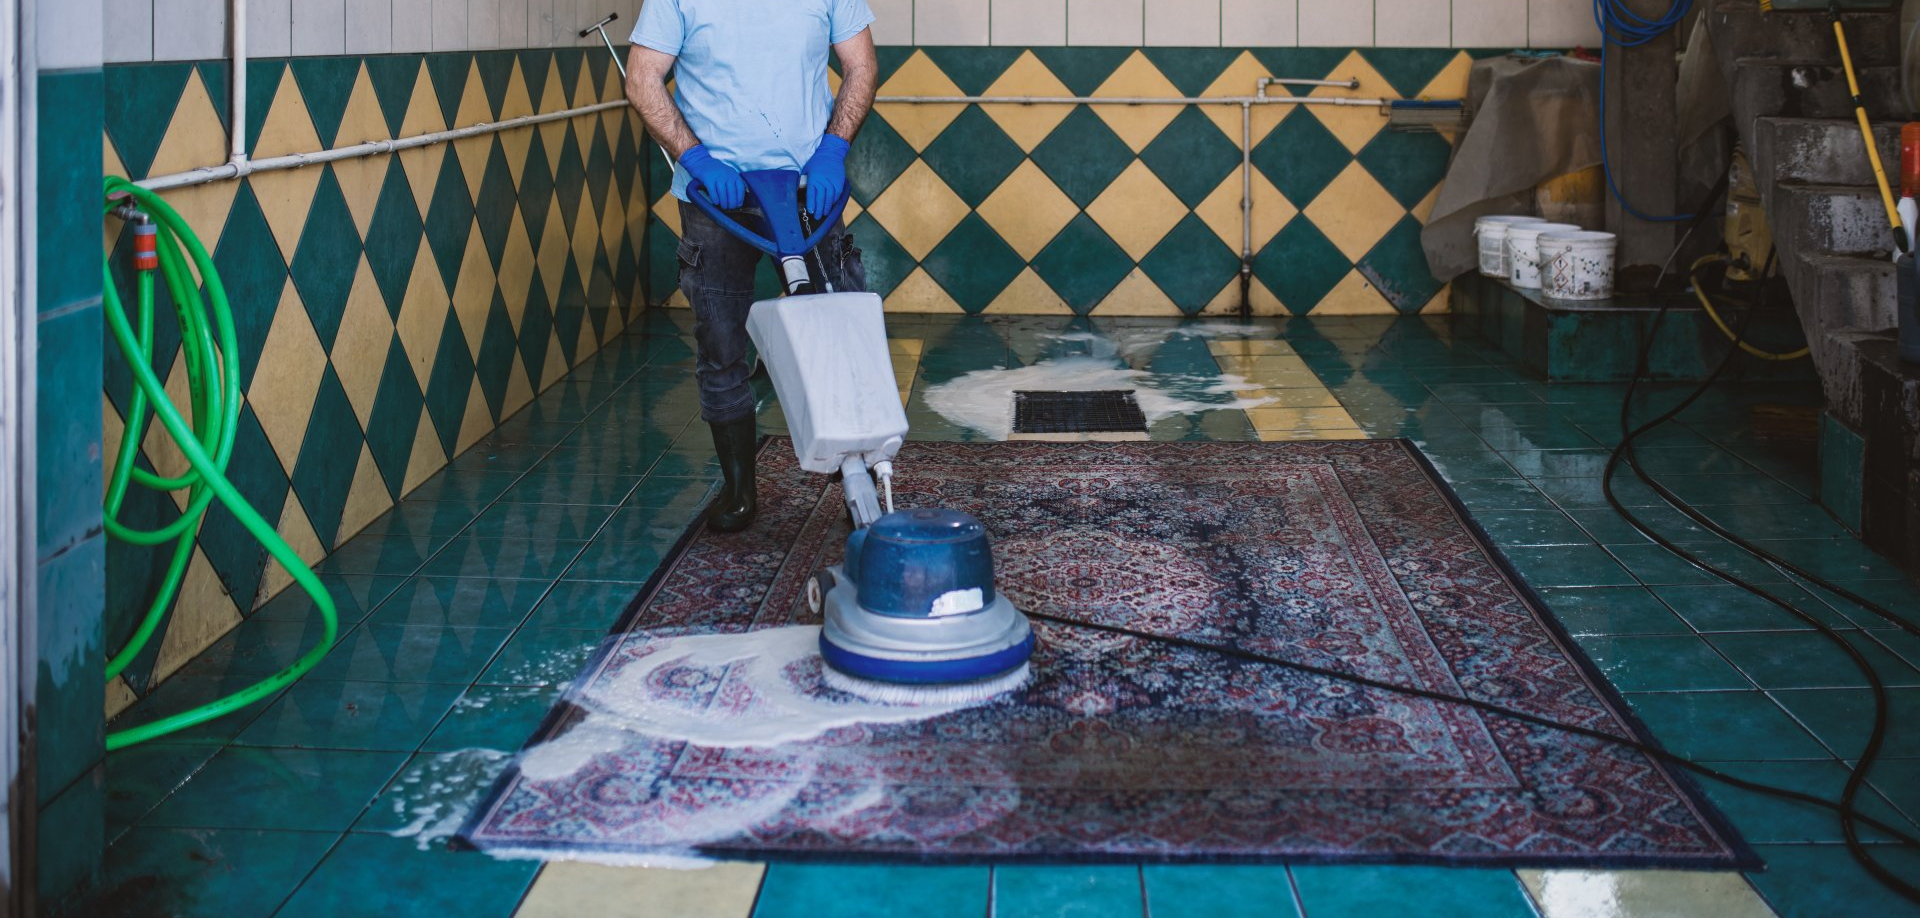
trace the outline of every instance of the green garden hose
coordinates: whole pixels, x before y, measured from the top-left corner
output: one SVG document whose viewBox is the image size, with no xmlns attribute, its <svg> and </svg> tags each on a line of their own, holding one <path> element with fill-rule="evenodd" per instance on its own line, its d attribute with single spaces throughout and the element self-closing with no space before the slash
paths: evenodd
<svg viewBox="0 0 1920 918">
<path fill-rule="evenodd" d="M 320 642 L 287 667 L 246 688 L 189 710 L 106 735 L 109 751 L 144 742 L 231 713 L 273 695 L 312 669 L 330 650 L 338 634 L 337 609 L 323 584 L 269 522 L 250 506 L 224 473 L 233 451 L 241 398 L 235 327 L 223 285 L 208 253 L 184 220 L 156 194 L 117 176 L 105 179 L 106 213 L 133 219 L 136 233 L 136 315 L 130 324 L 110 268 L 104 269 L 104 310 L 108 328 L 135 377 L 124 432 L 104 501 L 105 527 L 110 536 L 136 545 L 158 547 L 172 543 L 170 560 L 158 591 L 128 644 L 107 662 L 106 678 L 118 676 L 146 645 L 177 595 L 194 548 L 195 537 L 211 503 L 217 498 L 311 597 L 325 625 Z M 181 416 L 153 367 L 154 277 L 156 269 L 165 283 L 178 314 L 192 423 Z M 189 489 L 186 508 L 176 521 L 153 530 L 134 529 L 118 520 L 131 483 L 162 492 Z M 187 459 L 189 470 L 178 476 L 163 476 L 137 466 L 136 456 L 150 409 Z M 193 272 L 206 287 L 203 301 Z"/>
</svg>

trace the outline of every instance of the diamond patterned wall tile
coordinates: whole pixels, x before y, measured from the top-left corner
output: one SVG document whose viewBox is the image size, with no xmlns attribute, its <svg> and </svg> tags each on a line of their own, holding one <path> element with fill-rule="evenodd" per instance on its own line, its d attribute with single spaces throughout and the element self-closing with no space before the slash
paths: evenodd
<svg viewBox="0 0 1920 918">
<path fill-rule="evenodd" d="M 1244 241 L 1242 206 L 1244 191 L 1241 174 L 1236 169 L 1203 201 L 1195 208 L 1195 213 L 1225 243 L 1236 251 L 1240 250 Z M 1251 176 L 1253 208 L 1251 249 L 1257 252 L 1298 213 L 1292 203 L 1259 171 L 1255 170 Z"/>
<path fill-rule="evenodd" d="M 391 342 L 383 362 L 370 416 L 364 425 L 366 447 L 380 472 L 388 492 L 397 494 L 405 477 L 424 403 L 421 389 L 411 369 L 406 352 L 397 337 Z"/>
<path fill-rule="evenodd" d="M 236 193 L 232 207 L 213 253 L 213 261 L 221 277 L 229 300 L 237 308 L 233 309 L 243 387 L 251 383 L 272 317 L 265 305 L 279 303 L 287 280 L 286 268 L 263 214 L 250 189 L 243 184 Z"/>
<path fill-rule="evenodd" d="M 1303 216 L 1317 225 L 1325 236 L 1351 261 L 1358 261 L 1404 216 L 1405 211 L 1363 166 L 1355 161 L 1342 171 L 1302 212 Z"/>
<path fill-rule="evenodd" d="M 966 312 L 924 268 L 916 268 L 898 285 L 892 290 L 887 299 L 887 307 L 897 312 L 948 314 Z"/>
<path fill-rule="evenodd" d="M 915 151 L 922 151 L 958 117 L 965 106 L 941 104 L 908 105 L 896 104 L 878 104 L 875 109 Z M 924 52 L 916 51 L 877 89 L 880 96 L 951 96 L 964 94 Z"/>
<path fill-rule="evenodd" d="M 195 78 L 191 64 L 170 63 L 140 68 L 107 68 L 105 75 L 105 132 L 132 178 L 143 178 L 152 174 L 149 167 L 168 132 L 169 125 L 189 78 Z"/>
<path fill-rule="evenodd" d="M 1421 223 L 1409 215 L 1397 222 L 1356 265 L 1357 270 L 1398 312 L 1409 313 L 1418 312 L 1432 299 L 1443 284 L 1432 276 L 1420 241 Z"/>
<path fill-rule="evenodd" d="M 395 323 L 367 261 L 363 258 L 350 289 L 337 334 L 329 350 L 330 359 L 362 425 L 370 423 L 374 397 L 390 346 L 397 346 Z M 367 355 L 380 355 L 378 360 Z"/>
<path fill-rule="evenodd" d="M 1071 47 L 1040 47 L 1032 49 L 1035 55 L 1069 90 L 1070 94 L 1080 96 L 1091 95 L 1115 73 L 1135 52 L 1130 48 L 1120 47 L 1075 46 Z"/>
<path fill-rule="evenodd" d="M 990 305 L 1025 268 L 1026 260 L 1002 240 L 986 222 L 977 215 L 968 215 L 923 261 L 923 267 L 928 275 L 940 285 L 960 308 L 971 313 L 978 313 Z"/>
<path fill-rule="evenodd" d="M 291 277 L 321 342 L 330 346 L 339 326 L 349 292 L 362 255 L 362 242 L 338 179 L 330 165 L 322 168 L 321 177 L 290 267 Z"/>
<path fill-rule="evenodd" d="M 1353 153 L 1357 153 L 1385 127 L 1385 121 L 1373 107 L 1314 105 L 1305 107 L 1324 122 L 1331 132 Z M 1387 82 L 1358 51 L 1353 51 L 1335 70 L 1341 77 L 1358 80 L 1359 86 L 1353 89 L 1341 87 L 1316 87 L 1309 95 L 1322 98 L 1390 98 L 1396 94 Z"/>
<path fill-rule="evenodd" d="M 424 388 L 430 376 L 433 362 L 438 350 L 439 337 L 450 305 L 450 299 L 428 247 L 428 241 L 423 240 L 395 325 L 418 383 Z"/>
<path fill-rule="evenodd" d="M 1199 108 L 1187 108 L 1182 110 L 1141 154 L 1140 160 L 1189 207 L 1198 206 L 1229 175 L 1238 175 L 1241 157 L 1238 145 L 1220 134 Z"/>
<path fill-rule="evenodd" d="M 289 61 L 289 69 L 305 103 L 305 107 L 323 148 L 333 147 L 362 64 L 357 57 L 299 57 Z"/>
<path fill-rule="evenodd" d="M 1258 78 L 1275 74 L 1250 52 L 1241 51 L 1219 76 L 1201 92 L 1201 96 L 1216 97 L 1222 96 L 1239 97 L 1256 93 Z M 1250 121 L 1253 145 L 1258 146 L 1282 119 L 1294 110 L 1292 106 L 1264 105 L 1252 109 Z M 1240 111 L 1235 107 L 1220 105 L 1201 108 L 1201 112 L 1238 148 L 1243 135 Z M 1268 95 L 1286 95 L 1282 87 L 1271 86 Z"/>
<path fill-rule="evenodd" d="M 1072 111 L 1072 107 L 1063 105 L 1021 105 L 999 104 L 982 108 L 1022 150 L 1030 152 L 1051 133 Z M 1076 95 L 1032 53 L 1026 50 L 981 94 L 992 97 L 1055 97 Z"/>
<path fill-rule="evenodd" d="M 978 212 L 1024 259 L 1031 260 L 1080 212 L 1078 206 L 1058 188 L 1039 166 L 1029 161 L 1022 163 L 979 207 Z"/>
<path fill-rule="evenodd" d="M 868 119 L 850 153 L 846 163 L 853 201 L 862 205 L 869 204 L 915 161 L 917 154 L 913 147 L 891 126 L 884 115 L 876 113 Z M 669 206 L 675 213 L 663 217 L 678 235 L 677 208 Z M 667 182 L 658 184 L 663 201 L 674 200 L 665 191 Z"/>
<path fill-rule="evenodd" d="M 1352 270 L 1313 308 L 1316 315 L 1378 315 L 1392 311 L 1392 305 L 1359 270 Z"/>
<path fill-rule="evenodd" d="M 306 431 L 306 411 L 313 401 L 328 361 L 326 346 L 317 335 L 293 287 L 289 285 L 281 302 L 277 305 L 262 353 L 262 361 L 274 369 L 272 373 L 258 374 L 245 396 L 255 413 L 286 474 L 290 474 L 300 452 Z"/>
<path fill-rule="evenodd" d="M 1206 308 L 1227 284 L 1236 280 L 1241 261 L 1235 250 L 1223 245 L 1211 228 L 1197 216 L 1189 215 L 1141 260 L 1141 268 L 1184 313 L 1195 314 Z"/>
<path fill-rule="evenodd" d="M 1291 221 L 1259 252 L 1254 261 L 1255 276 L 1277 296 L 1281 304 L 1293 315 L 1304 315 L 1310 312 L 1350 269 L 1350 263 L 1310 220 L 1296 219 Z"/>
<path fill-rule="evenodd" d="M 1075 203 L 1083 207 L 1090 203 L 1135 160 L 1133 152 L 1119 136 L 1087 106 L 1077 106 L 1046 139 L 1033 150 L 1032 159 Z"/>
<path fill-rule="evenodd" d="M 1187 207 L 1154 174 L 1146 164 L 1135 161 L 1103 191 L 1097 199 L 1087 206 L 1086 213 L 1136 261 L 1146 256 L 1188 212 Z"/>
<path fill-rule="evenodd" d="M 1033 267 L 1037 274 L 1057 291 L 1065 302 L 1078 314 L 1088 314 L 1130 271 L 1133 263 L 1125 251 L 1108 236 L 1093 219 L 1083 214 L 1069 223 L 1033 261 Z"/>
<path fill-rule="evenodd" d="M 970 206 L 978 206 L 1026 159 L 1024 151 L 977 106 L 969 106 L 922 154 L 925 161 L 942 180 Z"/>
<path fill-rule="evenodd" d="M 1292 202 L 1311 202 L 1353 159 L 1336 136 L 1303 105 L 1285 116 L 1266 139 L 1256 144 L 1252 154 L 1254 165 Z"/>
<path fill-rule="evenodd" d="M 1093 107 L 1093 111 L 1136 153 L 1143 151 L 1183 109 L 1174 106 L 1160 105 L 1137 106 L 1106 105 Z M 1092 95 L 1104 98 L 1175 98 L 1183 94 L 1159 71 L 1143 53 L 1135 51 L 1110 75 Z"/>
<path fill-rule="evenodd" d="M 924 258 L 968 214 L 967 204 L 945 184 L 923 160 L 914 164 L 883 194 L 868 209 L 867 214 L 885 228 L 894 241 L 916 259 Z"/>
<path fill-rule="evenodd" d="M 1412 208 L 1434 191 L 1444 177 L 1451 154 L 1451 145 L 1441 134 L 1392 131 L 1382 131 L 1360 151 L 1357 160 L 1402 206 Z"/>
</svg>

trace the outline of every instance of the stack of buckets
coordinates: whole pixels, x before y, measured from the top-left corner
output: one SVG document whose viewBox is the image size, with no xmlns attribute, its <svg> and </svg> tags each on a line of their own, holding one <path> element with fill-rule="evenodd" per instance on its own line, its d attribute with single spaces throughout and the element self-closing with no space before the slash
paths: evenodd
<svg viewBox="0 0 1920 918">
<path fill-rule="evenodd" d="M 1505 279 L 1517 288 L 1541 290 L 1547 298 L 1562 300 L 1604 300 L 1613 296 L 1616 238 L 1613 233 L 1586 231 L 1574 224 L 1549 222 L 1536 216 L 1494 215 L 1477 218 L 1475 228 L 1479 254 L 1479 270 L 1483 275 Z"/>
</svg>

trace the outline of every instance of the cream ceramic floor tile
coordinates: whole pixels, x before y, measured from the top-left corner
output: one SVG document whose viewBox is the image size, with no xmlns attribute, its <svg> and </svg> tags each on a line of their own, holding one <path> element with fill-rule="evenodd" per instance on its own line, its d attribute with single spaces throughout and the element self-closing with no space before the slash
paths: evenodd
<svg viewBox="0 0 1920 918">
<path fill-rule="evenodd" d="M 1363 430 L 1356 428 L 1333 429 L 1256 430 L 1259 440 L 1273 442 L 1288 441 L 1347 440 L 1370 439 L 1369 435 Z"/>
<path fill-rule="evenodd" d="M 766 868 L 761 864 L 723 863 L 701 870 L 679 870 L 644 868 L 620 868 L 569 862 L 550 863 L 535 881 L 514 918 L 573 918 L 586 914 L 617 914 L 634 918 L 748 918 Z"/>
<path fill-rule="evenodd" d="M 1773 918 L 1774 913 L 1741 874 L 1733 872 L 1522 870 L 1516 873 L 1544 918 Z"/>
<path fill-rule="evenodd" d="M 1307 388 L 1287 389 L 1254 389 L 1241 391 L 1235 394 L 1239 398 L 1257 400 L 1267 400 L 1267 404 L 1261 407 L 1276 408 L 1337 408 L 1342 407 L 1338 399 L 1330 390 Z"/>
<path fill-rule="evenodd" d="M 1311 429 L 1315 430 L 1350 429 L 1358 427 L 1353 418 L 1342 408 L 1336 406 L 1311 408 L 1277 407 L 1250 408 L 1245 411 L 1256 430 L 1292 430 Z"/>
<path fill-rule="evenodd" d="M 1219 358 L 1250 358 L 1260 356 L 1292 356 L 1296 353 L 1287 342 L 1276 340 L 1214 340 L 1209 342 L 1210 353 Z"/>
</svg>

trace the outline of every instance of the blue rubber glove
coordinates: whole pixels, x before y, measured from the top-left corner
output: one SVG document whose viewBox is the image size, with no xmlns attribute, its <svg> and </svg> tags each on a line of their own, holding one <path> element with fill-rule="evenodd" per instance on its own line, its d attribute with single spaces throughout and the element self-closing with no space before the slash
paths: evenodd
<svg viewBox="0 0 1920 918">
<path fill-rule="evenodd" d="M 737 171 L 713 157 L 703 144 L 697 144 L 684 152 L 679 159 L 680 165 L 688 170 L 692 180 L 700 185 L 713 203 L 723 210 L 734 210 L 744 205 L 747 191 L 745 182 Z"/>
<path fill-rule="evenodd" d="M 834 134 L 826 134 L 804 168 L 803 173 L 807 181 L 807 208 L 815 218 L 824 218 L 847 187 L 845 160 L 851 147 L 848 141 Z"/>
</svg>

